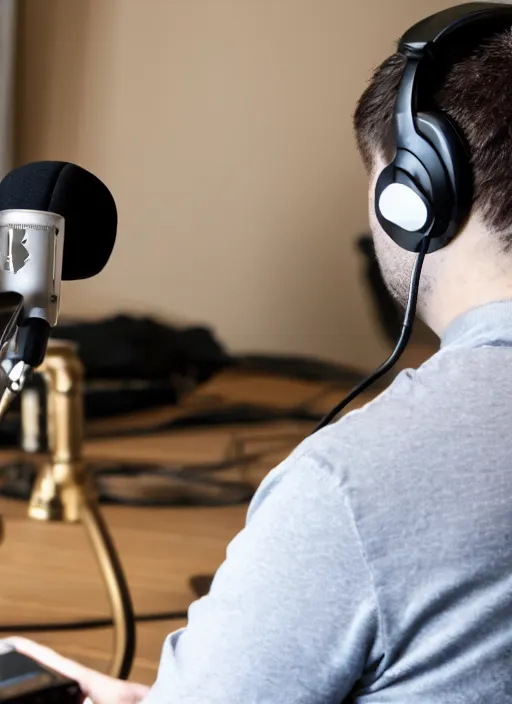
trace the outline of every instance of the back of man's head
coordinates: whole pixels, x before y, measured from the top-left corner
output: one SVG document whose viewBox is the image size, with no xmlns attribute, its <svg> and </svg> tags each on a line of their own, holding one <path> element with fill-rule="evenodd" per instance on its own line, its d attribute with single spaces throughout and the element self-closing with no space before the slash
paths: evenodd
<svg viewBox="0 0 512 704">
<path fill-rule="evenodd" d="M 474 209 L 478 210 L 488 229 L 498 232 L 502 246 L 507 249 L 512 246 L 512 29 L 485 39 L 472 40 L 463 47 L 459 42 L 444 59 L 444 66 L 432 66 L 432 105 L 418 106 L 420 110 L 439 109 L 452 119 L 468 143 L 472 163 L 474 184 Z M 393 113 L 399 84 L 406 61 L 404 56 L 397 53 L 388 58 L 375 72 L 369 85 L 359 101 L 354 118 L 354 122 L 358 145 L 368 171 L 372 172 L 379 156 L 388 164 L 394 153 Z"/>
</svg>

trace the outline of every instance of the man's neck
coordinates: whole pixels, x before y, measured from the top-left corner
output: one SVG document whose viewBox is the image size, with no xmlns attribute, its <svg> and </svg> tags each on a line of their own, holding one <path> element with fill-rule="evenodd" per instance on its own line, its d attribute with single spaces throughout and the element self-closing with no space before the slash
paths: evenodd
<svg viewBox="0 0 512 704">
<path fill-rule="evenodd" d="M 512 253 L 508 254 L 500 251 L 497 245 L 497 235 L 489 232 L 478 218 L 474 216 L 464 229 L 447 248 L 426 258 L 424 272 L 431 283 L 431 290 L 425 303 L 424 319 L 440 338 L 453 320 L 473 309 L 492 303 L 512 299 Z"/>
<path fill-rule="evenodd" d="M 512 299 L 512 272 L 509 280 L 483 280 L 470 277 L 456 277 L 440 290 L 436 291 L 429 302 L 425 316 L 426 322 L 440 338 L 449 325 L 457 318 L 474 309 L 488 304 Z"/>
</svg>

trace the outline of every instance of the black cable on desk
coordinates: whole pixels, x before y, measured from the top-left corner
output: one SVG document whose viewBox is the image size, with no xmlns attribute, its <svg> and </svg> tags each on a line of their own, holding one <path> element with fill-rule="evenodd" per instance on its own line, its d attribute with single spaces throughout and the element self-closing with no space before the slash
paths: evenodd
<svg viewBox="0 0 512 704">
<path fill-rule="evenodd" d="M 106 439 L 112 437 L 118 438 L 135 437 L 164 433 L 174 430 L 182 430 L 192 428 L 214 427 L 221 425 L 254 424 L 282 421 L 317 422 L 324 416 L 305 407 L 301 404 L 287 408 L 280 408 L 243 403 L 225 405 L 214 409 L 204 409 L 146 426 L 93 432 L 86 435 L 88 440 Z"/>
<path fill-rule="evenodd" d="M 65 622 L 51 622 L 32 624 L 0 624 L 0 632 L 5 632 L 10 634 L 56 632 L 78 631 L 100 629 L 114 626 L 112 618 L 104 618 L 95 618 Z M 187 619 L 187 611 L 166 611 L 135 615 L 135 622 L 142 623 Z"/>
</svg>

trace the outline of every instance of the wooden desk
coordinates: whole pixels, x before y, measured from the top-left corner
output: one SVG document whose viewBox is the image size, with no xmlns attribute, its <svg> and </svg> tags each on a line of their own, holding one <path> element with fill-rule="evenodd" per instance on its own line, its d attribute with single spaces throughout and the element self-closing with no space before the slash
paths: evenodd
<svg viewBox="0 0 512 704">
<path fill-rule="evenodd" d="M 126 571 L 137 613 L 185 610 L 194 597 L 188 584 L 193 574 L 213 573 L 224 559 L 227 544 L 243 526 L 247 507 L 205 508 L 125 508 L 108 506 L 103 509 Z M 26 518 L 26 504 L 0 499 L 0 512 L 5 520 L 5 542 L 0 548 L 0 621 L 4 624 L 24 622 L 63 621 L 110 615 L 106 596 L 95 561 L 81 526 L 33 522 Z M 288 441 L 279 443 L 266 455 L 266 461 L 243 471 L 244 477 L 257 484 L 270 469 L 277 464 L 310 429 L 308 423 L 284 422 L 278 424 L 185 430 L 162 435 L 133 438 L 96 440 L 87 443 L 85 451 L 88 458 L 178 462 L 198 462 L 220 459 L 233 439 L 243 436 L 261 445 L 274 436 L 287 437 Z M 220 376 L 194 394 L 184 406 L 185 410 L 195 404 L 233 400 L 284 406 L 296 405 L 318 395 L 323 385 L 295 382 L 269 377 L 240 375 L 232 372 Z M 86 632 L 37 634 L 34 638 L 87 665 L 106 671 L 110 660 L 111 632 L 106 629 Z M 180 621 L 139 624 L 137 652 L 131 677 L 143 683 L 153 683 L 163 641 L 167 633 L 183 625 Z M 183 412 L 183 408 L 162 410 L 125 419 L 118 427 L 149 422 L 167 415 Z M 343 396 L 343 389 L 323 394 L 315 402 L 320 412 L 327 410 Z"/>
</svg>

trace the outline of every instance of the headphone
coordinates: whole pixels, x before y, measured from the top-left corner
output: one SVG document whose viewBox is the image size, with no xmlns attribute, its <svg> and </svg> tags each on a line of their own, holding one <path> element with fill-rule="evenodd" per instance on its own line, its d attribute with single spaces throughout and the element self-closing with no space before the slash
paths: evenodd
<svg viewBox="0 0 512 704">
<path fill-rule="evenodd" d="M 464 139 L 452 121 L 439 110 L 425 110 L 432 95 L 432 74 L 443 58 L 447 44 L 453 47 L 464 32 L 476 32 L 480 38 L 508 28 L 512 25 L 512 6 L 499 3 L 475 2 L 456 6 L 426 18 L 409 29 L 400 40 L 398 49 L 407 59 L 399 87 L 394 112 L 396 152 L 392 162 L 382 170 L 375 185 L 375 210 L 380 225 L 396 244 L 408 251 L 419 252 L 423 241 L 428 237 L 428 253 L 433 252 L 447 245 L 457 234 L 471 210 L 473 194 L 472 170 L 469 152 Z"/>
<path fill-rule="evenodd" d="M 422 268 L 425 256 L 446 246 L 457 234 L 470 212 L 473 199 L 473 178 L 470 154 L 463 136 L 447 115 L 429 106 L 428 101 L 435 93 L 435 78 L 439 79 L 439 69 L 453 64 L 453 55 L 460 51 L 460 40 L 464 31 L 464 49 L 470 43 L 512 27 L 512 6 L 499 3 L 475 2 L 456 6 L 426 18 L 409 29 L 399 42 L 399 50 L 407 59 L 399 86 L 394 111 L 396 150 L 393 160 L 380 173 L 375 186 L 375 210 L 380 225 L 396 244 L 406 250 L 417 253 L 411 276 L 408 300 L 400 335 L 393 352 L 383 364 L 361 382 L 321 420 L 312 433 L 317 432 L 333 421 L 352 401 L 393 368 L 408 344 L 413 327 Z"/>
</svg>

